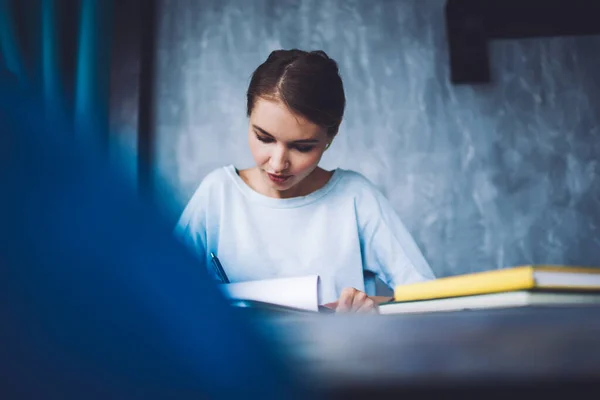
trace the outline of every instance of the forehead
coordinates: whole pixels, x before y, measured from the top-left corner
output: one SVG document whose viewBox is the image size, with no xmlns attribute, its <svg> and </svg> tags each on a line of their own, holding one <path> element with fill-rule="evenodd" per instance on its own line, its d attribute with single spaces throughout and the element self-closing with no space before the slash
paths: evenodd
<svg viewBox="0 0 600 400">
<path fill-rule="evenodd" d="M 293 113 L 281 101 L 275 100 L 270 100 L 259 98 L 255 104 L 250 117 L 250 123 L 261 128 L 279 140 L 292 142 L 293 141 L 312 139 L 321 139 L 326 136 L 326 130 L 311 122 L 303 117 Z"/>
</svg>

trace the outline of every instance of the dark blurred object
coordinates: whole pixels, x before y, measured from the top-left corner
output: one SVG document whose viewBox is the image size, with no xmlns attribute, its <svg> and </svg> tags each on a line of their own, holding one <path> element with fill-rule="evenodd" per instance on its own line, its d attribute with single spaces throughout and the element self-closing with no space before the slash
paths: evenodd
<svg viewBox="0 0 600 400">
<path fill-rule="evenodd" d="M 139 191 L 148 197 L 154 193 L 153 179 L 154 169 L 155 115 L 154 105 L 156 101 L 154 91 L 154 81 L 156 58 L 157 2 L 156 0 L 139 0 L 141 4 L 140 28 L 141 42 L 139 64 L 140 64 L 138 126 L 137 138 L 138 154 L 138 162 L 137 166 Z"/>
<path fill-rule="evenodd" d="M 154 171 L 152 165 L 155 150 L 153 146 L 154 117 L 152 104 L 154 103 L 153 93 L 155 54 L 156 43 L 154 31 L 156 2 L 152 0 L 120 0 L 114 3 L 113 11 L 110 68 L 110 92 L 109 115 L 110 136 L 109 145 L 112 152 L 116 146 L 126 144 L 125 160 L 132 181 L 137 181 L 138 187 L 145 196 L 151 196 Z"/>
<path fill-rule="evenodd" d="M 493 39 L 512 39 L 536 37 L 587 35 L 600 34 L 600 25 L 597 20 L 600 13 L 600 3 L 587 0 L 556 0 L 534 1 L 510 0 L 447 0 L 445 9 L 447 38 L 449 49 L 451 79 L 452 83 L 486 83 L 491 81 L 488 50 L 488 42 Z"/>
<path fill-rule="evenodd" d="M 0 398 L 122 399 L 187 398 L 291 398 L 297 388 L 271 349 L 265 346 L 243 318 L 234 315 L 208 276 L 205 269 L 172 235 L 172 227 L 159 218 L 152 207 L 136 195 L 119 174 L 109 168 L 94 142 L 57 117 L 49 124 L 40 102 L 23 96 L 5 86 L 0 88 L 0 171 L 3 192 L 0 198 L 0 360 Z"/>
</svg>

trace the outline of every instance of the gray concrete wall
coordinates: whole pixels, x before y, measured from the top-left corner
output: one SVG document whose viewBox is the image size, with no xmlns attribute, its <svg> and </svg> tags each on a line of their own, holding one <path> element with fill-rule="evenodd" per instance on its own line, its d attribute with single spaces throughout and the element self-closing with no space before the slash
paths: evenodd
<svg viewBox="0 0 600 400">
<path fill-rule="evenodd" d="M 157 134 L 156 175 L 161 197 L 176 216 L 204 176 L 214 168 L 232 163 L 241 168 L 252 165 L 246 140 L 245 93 L 251 72 L 276 48 L 322 49 L 339 62 L 348 100 L 346 116 L 337 139 L 323 159 L 323 168 L 351 168 L 365 174 L 385 193 L 414 236 L 438 277 L 528 263 L 546 263 L 600 265 L 600 182 L 599 173 L 600 37 L 552 38 L 492 42 L 491 51 L 493 82 L 482 86 L 454 86 L 450 83 L 442 0 L 362 1 L 354 0 L 226 0 L 202 1 L 164 0 L 160 2 L 157 84 Z"/>
</svg>

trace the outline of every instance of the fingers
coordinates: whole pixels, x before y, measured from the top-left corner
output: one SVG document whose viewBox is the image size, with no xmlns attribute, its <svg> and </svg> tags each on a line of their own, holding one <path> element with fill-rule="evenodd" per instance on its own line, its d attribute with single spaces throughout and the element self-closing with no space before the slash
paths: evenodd
<svg viewBox="0 0 600 400">
<path fill-rule="evenodd" d="M 347 312 L 351 311 L 354 296 L 357 291 L 356 289 L 350 287 L 342 290 L 340 297 L 338 301 L 338 305 L 336 309 L 337 312 Z"/>
<path fill-rule="evenodd" d="M 376 312 L 376 304 L 374 300 L 366 295 L 367 294 L 354 288 L 346 288 L 341 292 L 336 311 L 337 312 Z"/>
<path fill-rule="evenodd" d="M 360 292 L 362 291 L 355 290 L 354 297 L 353 295 L 353 300 L 351 310 L 355 312 L 358 311 L 368 298 L 367 294 L 364 292 Z"/>
<path fill-rule="evenodd" d="M 370 298 L 367 298 L 362 304 L 357 311 L 357 312 L 362 313 L 377 313 L 378 311 L 376 304 L 374 300 Z"/>
</svg>

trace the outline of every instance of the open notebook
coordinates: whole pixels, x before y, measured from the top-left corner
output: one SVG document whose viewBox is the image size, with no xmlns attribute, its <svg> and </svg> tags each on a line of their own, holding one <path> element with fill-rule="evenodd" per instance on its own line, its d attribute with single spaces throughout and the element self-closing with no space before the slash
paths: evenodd
<svg viewBox="0 0 600 400">
<path fill-rule="evenodd" d="M 224 295 L 231 300 L 243 300 L 275 305 L 297 310 L 317 312 L 324 312 L 328 310 L 320 306 L 319 285 L 319 275 L 310 275 L 308 276 L 271 279 L 225 284 L 220 284 L 219 286 Z"/>
</svg>

